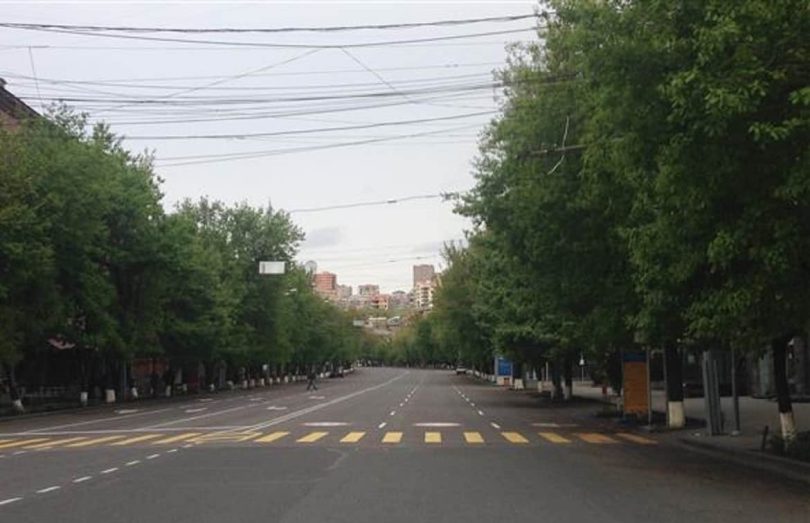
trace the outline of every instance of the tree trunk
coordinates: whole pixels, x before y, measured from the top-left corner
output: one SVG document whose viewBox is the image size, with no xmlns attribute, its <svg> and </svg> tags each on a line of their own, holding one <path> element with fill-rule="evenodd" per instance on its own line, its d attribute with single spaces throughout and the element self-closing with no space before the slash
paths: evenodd
<svg viewBox="0 0 810 523">
<path fill-rule="evenodd" d="M 787 369 L 786 352 L 787 344 L 791 337 L 783 337 L 772 340 L 771 347 L 773 357 L 774 373 L 774 380 L 777 398 L 782 437 L 787 448 L 796 438 L 796 427 L 793 413 L 787 376 Z"/>
<path fill-rule="evenodd" d="M 573 396 L 573 360 L 570 356 L 566 356 L 564 360 L 564 366 L 563 368 L 565 385 L 564 398 L 566 400 L 571 400 Z"/>
<path fill-rule="evenodd" d="M 666 381 L 667 403 L 667 423 L 669 428 L 683 428 L 685 424 L 684 403 L 681 354 L 677 347 L 671 344 L 667 344 L 664 348 Z"/>
<path fill-rule="evenodd" d="M 553 387 L 552 394 L 552 400 L 560 400 L 563 396 L 563 391 L 561 381 L 560 369 L 560 365 L 559 361 L 552 362 L 551 371 L 551 378 Z"/>
</svg>

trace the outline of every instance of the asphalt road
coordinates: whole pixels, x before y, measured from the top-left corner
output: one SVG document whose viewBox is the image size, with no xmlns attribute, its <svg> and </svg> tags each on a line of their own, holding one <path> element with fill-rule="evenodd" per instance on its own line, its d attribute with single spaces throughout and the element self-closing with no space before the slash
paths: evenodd
<svg viewBox="0 0 810 523">
<path fill-rule="evenodd" d="M 614 424 L 595 418 L 593 405 L 552 406 L 523 393 L 506 391 L 446 371 L 378 368 L 360 370 L 343 379 L 320 380 L 318 391 L 306 392 L 302 383 L 170 401 L 154 401 L 0 422 L 0 521 L 17 522 L 316 522 L 593 521 L 608 522 L 713 522 L 810 521 L 810 497 L 806 488 L 682 449 L 649 435 L 619 430 Z"/>
</svg>

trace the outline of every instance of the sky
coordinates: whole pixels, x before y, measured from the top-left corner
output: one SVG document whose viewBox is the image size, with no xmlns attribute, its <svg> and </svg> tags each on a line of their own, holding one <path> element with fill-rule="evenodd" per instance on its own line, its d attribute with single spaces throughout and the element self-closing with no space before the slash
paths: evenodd
<svg viewBox="0 0 810 523">
<path fill-rule="evenodd" d="M 493 85 L 493 72 L 505 65 L 508 43 L 534 41 L 533 19 L 444 26 L 355 30 L 230 33 L 148 32 L 59 32 L 0 27 L 0 76 L 8 82 L 6 88 L 37 110 L 57 99 L 89 114 L 91 121 L 106 121 L 129 150 L 154 152 L 156 173 L 163 179 L 164 205 L 169 212 L 177 202 L 204 196 L 229 203 L 244 202 L 287 210 L 306 235 L 298 256 L 299 261 L 315 260 L 319 271 L 336 272 L 340 285 L 379 284 L 384 293 L 412 287 L 412 264 L 430 263 L 442 268 L 441 247 L 445 242 L 462 240 L 470 222 L 453 213 L 452 204 L 435 195 L 471 189 L 479 134 L 496 114 L 500 91 Z M 537 2 L 41 2 L 0 2 L 0 23 L 17 23 L 168 28 L 241 28 L 325 27 L 413 23 L 533 14 Z M 352 206 L 392 200 L 396 203 Z"/>
</svg>

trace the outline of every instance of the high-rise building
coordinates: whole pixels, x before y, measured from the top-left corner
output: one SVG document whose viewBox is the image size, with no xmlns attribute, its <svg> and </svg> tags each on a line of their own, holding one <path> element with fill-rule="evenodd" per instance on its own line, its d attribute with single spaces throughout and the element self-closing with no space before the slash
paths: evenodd
<svg viewBox="0 0 810 523">
<path fill-rule="evenodd" d="M 328 272 L 322 272 L 320 273 L 316 273 L 313 278 L 313 289 L 321 296 L 331 299 L 337 299 L 337 278 L 336 274 Z"/>
<path fill-rule="evenodd" d="M 369 297 L 379 295 L 380 291 L 379 285 L 371 284 L 358 285 L 358 294 L 361 296 L 365 296 Z"/>
<path fill-rule="evenodd" d="M 435 288 L 435 285 L 433 281 L 426 281 L 418 283 L 414 288 L 412 295 L 414 309 L 422 310 L 428 310 L 433 308 L 433 300 Z"/>
<path fill-rule="evenodd" d="M 413 265 L 413 286 L 415 287 L 421 283 L 426 282 L 432 281 L 435 277 L 435 269 L 433 265 L 427 264 L 423 264 L 419 265 Z"/>
</svg>

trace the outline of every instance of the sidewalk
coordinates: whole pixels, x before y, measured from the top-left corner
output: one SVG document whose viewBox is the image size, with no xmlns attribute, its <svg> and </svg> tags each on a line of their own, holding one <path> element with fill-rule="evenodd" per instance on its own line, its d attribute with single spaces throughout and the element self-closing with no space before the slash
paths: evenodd
<svg viewBox="0 0 810 523">
<path fill-rule="evenodd" d="M 739 397 L 741 434 L 737 436 L 729 435 L 734 428 L 732 397 L 722 397 L 721 403 L 725 421 L 724 427 L 725 435 L 709 436 L 705 429 L 704 398 L 685 398 L 684 403 L 685 412 L 689 426 L 691 421 L 693 427 L 669 432 L 665 437 L 671 441 L 685 445 L 691 448 L 746 465 L 778 473 L 796 480 L 810 483 L 810 464 L 777 456 L 761 450 L 763 428 L 768 425 L 770 435 L 779 434 L 780 426 L 776 401 L 746 397 Z M 794 403 L 793 408 L 798 431 L 810 430 L 810 403 Z M 574 395 L 595 400 L 602 400 L 602 392 L 600 387 L 594 387 L 589 384 L 574 383 Z M 666 402 L 665 391 L 653 390 L 652 395 L 653 411 L 662 414 L 666 412 Z"/>
</svg>

